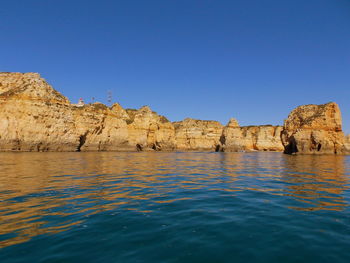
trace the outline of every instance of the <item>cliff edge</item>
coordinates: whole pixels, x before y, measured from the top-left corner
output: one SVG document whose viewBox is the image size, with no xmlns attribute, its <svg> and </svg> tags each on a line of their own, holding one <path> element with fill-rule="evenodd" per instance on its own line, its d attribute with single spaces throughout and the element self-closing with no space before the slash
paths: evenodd
<svg viewBox="0 0 350 263">
<path fill-rule="evenodd" d="M 342 129 L 342 122 L 341 113 L 339 107 L 336 103 L 332 102 L 321 105 L 316 105 L 312 104 L 308 105 L 300 106 L 293 110 L 285 121 L 282 136 L 282 142 L 285 148 L 285 153 L 290 154 L 338 154 L 346 153 L 345 144 L 345 138 Z"/>
<path fill-rule="evenodd" d="M 89 104 L 78 106 L 70 103 L 68 99 L 55 90 L 37 73 L 0 73 L 0 151 L 119 151 L 157 149 L 174 149 L 174 129 L 171 123 L 146 107 L 136 110 L 132 114 L 123 109 L 119 104 L 115 104 L 110 108 L 100 103 Z"/>
<path fill-rule="evenodd" d="M 236 152 L 237 151 L 283 151 L 284 149 L 282 144 L 281 139 L 282 126 L 263 125 L 259 126 L 246 126 L 240 127 L 236 119 L 232 118 L 226 126 L 224 127 L 222 136 L 221 137 L 221 142 L 223 146 L 223 150 L 226 151 Z"/>
<path fill-rule="evenodd" d="M 304 153 L 319 154 L 323 153 L 342 154 L 350 152 L 350 136 L 345 137 L 342 131 L 342 121 L 339 107 L 335 102 L 322 105 L 309 105 L 301 106 L 292 111 L 282 126 L 263 125 L 259 126 L 239 126 L 238 121 L 232 118 L 225 127 L 218 121 L 197 120 L 189 118 L 182 121 L 172 123 L 165 117 L 151 110 L 148 106 L 144 106 L 139 109 L 125 109 L 117 103 L 110 107 L 100 103 L 86 104 L 71 104 L 69 100 L 50 85 L 37 73 L 18 73 L 2 72 L 0 76 L 0 151 L 234 151 L 275 151 L 296 154 Z"/>
</svg>

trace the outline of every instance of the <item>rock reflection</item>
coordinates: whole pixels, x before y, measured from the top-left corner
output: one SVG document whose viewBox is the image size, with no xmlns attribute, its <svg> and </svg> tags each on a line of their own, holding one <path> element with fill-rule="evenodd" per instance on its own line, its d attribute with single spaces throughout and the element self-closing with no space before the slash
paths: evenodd
<svg viewBox="0 0 350 263">
<path fill-rule="evenodd" d="M 43 234 L 57 233 L 82 224 L 86 218 L 94 214 L 115 209 L 132 210 L 143 213 L 153 212 L 156 206 L 197 198 L 205 204 L 209 192 L 217 196 L 236 196 L 243 192 L 247 193 L 262 192 L 268 193 L 272 200 L 278 198 L 288 198 L 299 205 L 288 206 L 296 210 L 311 211 L 323 209 L 330 210 L 341 210 L 348 205 L 343 194 L 348 188 L 348 171 L 346 165 L 347 157 L 339 156 L 287 156 L 277 153 L 146 153 L 106 153 L 0 153 L 0 248 L 27 241 L 33 237 Z"/>
<path fill-rule="evenodd" d="M 305 203 L 306 205 L 299 207 L 290 207 L 292 208 L 305 211 L 324 210 L 333 210 L 340 211 L 344 209 L 348 204 L 344 197 L 344 191 L 349 188 L 348 181 L 348 173 L 346 165 L 347 156 L 339 156 L 327 155 L 321 156 L 305 155 L 303 156 L 284 156 L 285 160 L 285 171 L 283 179 L 288 184 L 287 187 L 286 192 L 299 201 Z"/>
<path fill-rule="evenodd" d="M 203 175 L 211 169 L 217 170 L 216 160 L 207 163 L 206 156 L 188 154 L 183 160 L 184 154 L 168 153 L 62 153 L 0 153 L 0 196 L 2 201 L 0 205 L 0 246 L 3 247 L 24 242 L 37 235 L 45 233 L 54 233 L 58 231 L 63 231 L 72 226 L 80 224 L 82 215 L 86 216 L 125 205 L 125 209 L 149 212 L 150 210 L 137 209 L 139 201 L 152 199 L 154 203 L 168 203 L 179 200 L 189 199 L 189 197 L 175 198 L 176 194 L 169 198 L 168 194 L 178 187 L 182 189 L 198 189 L 206 187 L 205 183 L 218 176 L 215 172 L 204 177 L 199 175 Z"/>
</svg>

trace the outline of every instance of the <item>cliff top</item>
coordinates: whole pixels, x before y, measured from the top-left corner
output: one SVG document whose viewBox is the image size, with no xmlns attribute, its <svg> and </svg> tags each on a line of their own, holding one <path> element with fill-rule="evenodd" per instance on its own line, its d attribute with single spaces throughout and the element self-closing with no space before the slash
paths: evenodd
<svg viewBox="0 0 350 263">
<path fill-rule="evenodd" d="M 51 101 L 58 101 L 66 104 L 70 103 L 68 99 L 60 93 L 54 89 L 37 73 L 20 73 L 0 72 L 0 97 L 3 99 L 7 99 L 13 97 L 19 96 L 23 99 L 33 99 Z"/>
<path fill-rule="evenodd" d="M 293 110 L 285 121 L 283 126 L 287 129 L 292 130 L 297 128 L 316 129 L 327 129 L 332 130 L 341 131 L 342 127 L 342 122 L 341 113 L 338 105 L 334 102 L 330 102 L 325 104 L 319 105 L 312 104 L 300 106 Z"/>
<path fill-rule="evenodd" d="M 180 121 L 173 122 L 173 124 L 175 127 L 186 126 L 184 127 L 195 126 L 208 126 L 223 127 L 223 126 L 219 121 L 207 120 L 201 120 L 189 118 L 185 118 L 184 120 Z"/>
</svg>

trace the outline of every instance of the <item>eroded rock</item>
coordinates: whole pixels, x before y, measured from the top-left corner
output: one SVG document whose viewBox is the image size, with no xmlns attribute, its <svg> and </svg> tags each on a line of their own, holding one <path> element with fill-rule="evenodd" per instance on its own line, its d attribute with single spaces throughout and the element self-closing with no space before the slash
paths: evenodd
<svg viewBox="0 0 350 263">
<path fill-rule="evenodd" d="M 282 133 L 282 142 L 285 148 L 285 153 L 290 154 L 340 154 L 345 153 L 344 136 L 342 129 L 342 122 L 341 113 L 338 105 L 334 102 L 321 105 L 306 105 L 298 107 L 292 111 L 284 123 L 284 129 Z"/>
<path fill-rule="evenodd" d="M 173 123 L 175 128 L 176 149 L 181 150 L 187 150 L 191 151 L 196 150 L 209 150 L 213 151 L 218 150 L 221 144 L 220 139 L 223 130 L 223 126 L 220 122 L 214 121 L 197 120 L 189 118 L 186 118 L 185 120 Z"/>
<path fill-rule="evenodd" d="M 128 114 L 119 104 L 115 104 L 110 108 L 100 103 L 88 104 L 81 106 L 70 104 L 69 100 L 54 89 L 37 73 L 0 73 L 0 151 L 114 151 L 137 150 L 137 144 L 140 144 L 141 148 L 157 150 L 174 148 L 174 127 L 166 118 L 151 111 L 148 107 L 144 107 L 132 114 Z"/>
<path fill-rule="evenodd" d="M 75 121 L 73 113 L 70 109 L 70 104 L 67 98 L 57 92 L 36 73 L 0 73 L 0 151 L 68 151 L 75 150 L 80 140 L 75 131 Z"/>
<path fill-rule="evenodd" d="M 344 143 L 346 154 L 350 154 L 350 135 L 347 135 L 345 138 L 345 145 Z"/>
<path fill-rule="evenodd" d="M 0 73 L 0 151 L 168 151 L 172 150 L 189 151 L 283 151 L 290 154 L 297 153 L 350 153 L 350 136 L 345 138 L 342 129 L 341 113 L 337 104 L 311 105 L 300 106 L 291 112 L 283 127 L 269 125 L 240 127 L 236 119 L 231 119 L 225 127 L 220 122 L 189 119 L 172 123 L 164 117 L 154 112 L 147 106 L 137 109 L 124 109 L 117 103 L 110 107 L 100 103 L 86 104 L 71 104 L 68 99 L 55 90 L 37 73 Z"/>
<path fill-rule="evenodd" d="M 229 123 L 224 127 L 222 136 L 221 141 L 224 151 L 231 151 L 235 152 L 240 151 L 283 151 L 283 146 L 281 141 L 281 137 L 282 127 L 280 126 L 264 125 L 266 126 L 250 126 L 240 127 L 236 119 L 230 119 Z"/>
<path fill-rule="evenodd" d="M 148 106 L 144 106 L 137 110 L 126 110 L 129 116 L 128 123 L 128 134 L 129 144 L 134 145 L 138 151 L 145 150 L 171 150 L 175 149 L 175 130 L 173 125 L 163 116 L 159 115 L 151 110 Z"/>
</svg>

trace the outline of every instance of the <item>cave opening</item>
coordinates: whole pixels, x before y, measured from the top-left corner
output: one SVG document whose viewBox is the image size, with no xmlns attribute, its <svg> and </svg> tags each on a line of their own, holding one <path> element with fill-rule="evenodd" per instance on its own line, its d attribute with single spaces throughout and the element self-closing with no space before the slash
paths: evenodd
<svg viewBox="0 0 350 263">
<path fill-rule="evenodd" d="M 140 144 L 136 144 L 136 147 L 137 151 L 142 151 L 143 150 L 141 145 Z"/>
<path fill-rule="evenodd" d="M 80 152 L 83 145 L 85 144 L 87 136 L 87 133 L 84 134 L 79 137 L 79 145 L 77 147 L 77 152 Z"/>
</svg>

